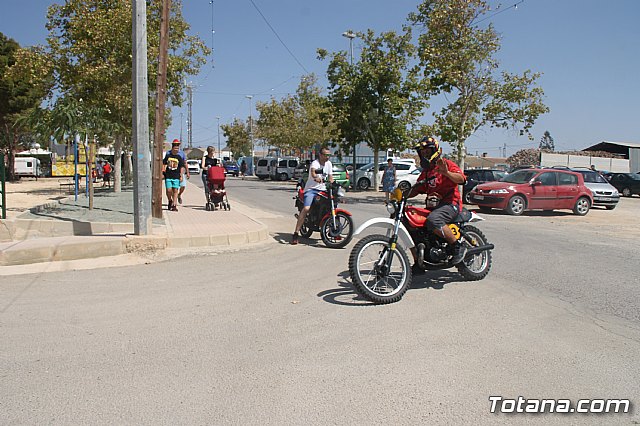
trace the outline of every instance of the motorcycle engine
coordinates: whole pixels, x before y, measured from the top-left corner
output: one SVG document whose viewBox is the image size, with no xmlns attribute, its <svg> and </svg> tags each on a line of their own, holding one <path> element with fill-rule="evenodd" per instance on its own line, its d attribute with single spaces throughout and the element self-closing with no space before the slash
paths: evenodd
<svg viewBox="0 0 640 426">
<path fill-rule="evenodd" d="M 432 262 L 440 262 L 444 261 L 447 257 L 447 253 L 445 249 L 441 247 L 431 247 L 429 251 L 429 257 Z"/>
</svg>

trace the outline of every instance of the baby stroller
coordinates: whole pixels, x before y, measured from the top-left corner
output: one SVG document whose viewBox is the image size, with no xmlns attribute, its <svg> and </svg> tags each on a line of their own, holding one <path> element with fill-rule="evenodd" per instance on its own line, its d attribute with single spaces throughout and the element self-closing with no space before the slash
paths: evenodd
<svg viewBox="0 0 640 426">
<path fill-rule="evenodd" d="M 225 171 L 223 167 L 211 166 L 207 171 L 207 181 L 206 202 L 205 209 L 208 211 L 213 211 L 219 208 L 224 208 L 224 210 L 230 210 L 230 205 L 229 205 L 224 185 L 225 179 Z"/>
</svg>

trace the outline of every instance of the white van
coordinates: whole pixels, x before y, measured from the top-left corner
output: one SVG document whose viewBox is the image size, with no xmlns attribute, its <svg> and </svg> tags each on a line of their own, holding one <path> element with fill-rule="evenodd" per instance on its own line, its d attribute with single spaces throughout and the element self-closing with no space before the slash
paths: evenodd
<svg viewBox="0 0 640 426">
<path fill-rule="evenodd" d="M 40 167 L 40 160 L 34 157 L 15 157 L 14 162 L 14 170 L 15 176 L 20 177 L 35 177 L 36 179 L 42 175 Z"/>
<path fill-rule="evenodd" d="M 299 164 L 299 159 L 296 157 L 285 157 L 280 159 L 274 174 L 272 174 L 272 179 L 277 179 L 283 181 L 289 180 L 294 177 L 294 173 L 296 168 Z"/>
<path fill-rule="evenodd" d="M 275 157 L 264 157 L 260 158 L 256 164 L 255 173 L 258 178 L 262 180 L 269 178 L 273 175 L 275 176 L 276 169 L 278 164 L 279 158 Z"/>
</svg>

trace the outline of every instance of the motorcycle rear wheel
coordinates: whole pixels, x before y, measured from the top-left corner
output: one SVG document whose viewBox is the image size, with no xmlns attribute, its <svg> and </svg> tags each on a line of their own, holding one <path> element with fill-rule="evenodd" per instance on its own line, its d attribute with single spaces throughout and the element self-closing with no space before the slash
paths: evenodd
<svg viewBox="0 0 640 426">
<path fill-rule="evenodd" d="M 305 220 L 302 225 L 300 231 L 300 235 L 304 238 L 308 238 L 313 234 L 313 230 L 310 226 L 306 217 Z"/>
<path fill-rule="evenodd" d="M 458 272 L 468 281 L 476 281 L 485 278 L 491 267 L 492 259 L 490 250 L 486 250 L 484 251 L 469 257 L 465 258 L 462 262 L 457 265 Z M 474 226 L 468 225 L 463 227 L 464 243 L 469 248 L 488 244 L 486 236 L 482 232 L 482 231 Z"/>
<path fill-rule="evenodd" d="M 357 292 L 365 298 L 377 304 L 385 304 L 399 301 L 409 288 L 412 278 L 411 267 L 406 253 L 398 247 L 392 251 L 391 261 L 387 262 L 390 248 L 390 238 L 383 235 L 369 235 L 358 241 L 352 250 L 349 259 L 349 270 L 351 279 Z"/>
<path fill-rule="evenodd" d="M 348 215 L 342 212 L 338 212 L 336 215 L 336 221 L 337 229 L 333 231 L 333 222 L 330 215 L 322 224 L 320 228 L 321 237 L 325 245 L 330 248 L 341 248 L 346 246 L 352 239 L 354 230 L 354 224 L 352 218 Z"/>
</svg>

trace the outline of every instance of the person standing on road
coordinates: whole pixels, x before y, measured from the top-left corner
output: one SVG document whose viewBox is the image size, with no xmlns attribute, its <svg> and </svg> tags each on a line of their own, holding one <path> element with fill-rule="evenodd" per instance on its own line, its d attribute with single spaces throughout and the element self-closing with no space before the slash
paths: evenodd
<svg viewBox="0 0 640 426">
<path fill-rule="evenodd" d="M 462 210 L 462 197 L 459 190 L 459 185 L 465 184 L 466 178 L 456 163 L 442 157 L 442 150 L 437 139 L 430 137 L 423 137 L 415 148 L 418 152 L 423 170 L 418 179 L 425 182 L 412 188 L 408 198 L 421 194 L 427 194 L 426 207 L 431 210 L 425 225 L 427 230 L 445 239 L 453 249 L 452 264 L 461 263 L 466 254 L 466 248 L 461 240 L 457 240 L 452 231 L 448 226 Z"/>
<path fill-rule="evenodd" d="M 105 183 L 109 189 L 111 187 L 110 182 L 110 177 L 112 169 L 111 164 L 107 161 L 106 160 L 103 166 L 103 185 L 101 186 L 105 187 Z"/>
<path fill-rule="evenodd" d="M 177 200 L 179 192 L 180 184 L 184 177 L 184 169 L 186 168 L 186 164 L 182 156 L 179 155 L 180 145 L 179 140 L 177 143 L 174 141 L 172 148 L 165 156 L 163 160 L 163 171 L 165 175 L 165 183 L 166 193 L 168 200 L 168 210 L 177 211 Z"/>
<path fill-rule="evenodd" d="M 330 152 L 328 148 L 322 148 L 318 159 L 314 160 L 311 164 L 309 172 L 309 177 L 306 182 L 304 190 L 304 208 L 300 211 L 292 237 L 291 244 L 294 245 L 298 244 L 299 232 L 310 209 L 312 203 L 318 193 L 326 190 L 326 181 L 333 183 L 332 164 L 329 160 Z"/>
<path fill-rule="evenodd" d="M 387 159 L 387 165 L 383 172 L 382 181 L 383 190 L 385 193 L 385 204 L 388 204 L 390 197 L 391 192 L 395 189 L 396 173 L 396 169 L 391 158 Z"/>
<path fill-rule="evenodd" d="M 186 186 L 186 180 L 190 178 L 190 172 L 186 166 L 187 158 L 185 152 L 179 148 L 178 155 L 181 156 L 185 165 L 183 175 L 180 181 L 180 187 L 177 200 L 179 204 L 182 204 L 182 200 L 181 196 L 185 190 Z M 172 147 L 177 144 L 178 147 L 180 147 L 181 143 L 179 139 L 174 139 L 172 143 Z M 172 151 L 168 151 L 167 154 L 170 152 Z"/>
<path fill-rule="evenodd" d="M 243 180 L 244 180 L 246 174 L 247 168 L 247 164 L 245 160 L 243 159 L 240 166 L 240 174 Z"/>
</svg>

